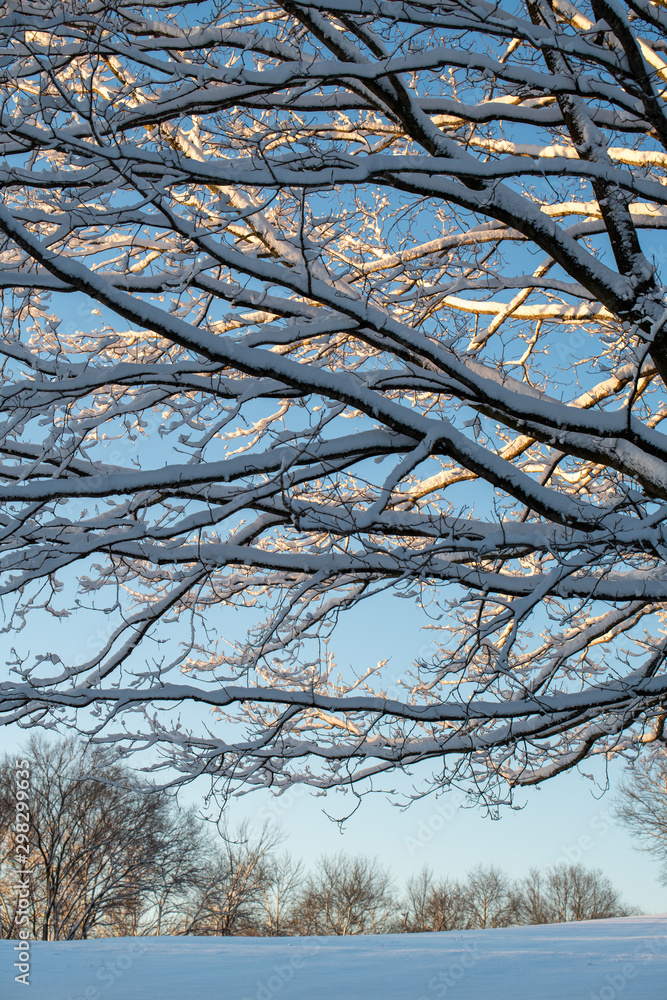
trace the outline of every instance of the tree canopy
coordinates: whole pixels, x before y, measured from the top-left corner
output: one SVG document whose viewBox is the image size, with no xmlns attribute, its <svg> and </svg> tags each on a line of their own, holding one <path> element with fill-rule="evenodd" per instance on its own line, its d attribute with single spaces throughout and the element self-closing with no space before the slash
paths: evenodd
<svg viewBox="0 0 667 1000">
<path fill-rule="evenodd" d="M 637 762 L 632 769 L 628 769 L 625 782 L 622 786 L 617 806 L 617 817 L 630 833 L 637 838 L 640 849 L 650 853 L 661 862 L 660 880 L 663 885 L 667 885 L 667 758 L 663 752 Z"/>
<path fill-rule="evenodd" d="M 201 880 L 200 870 L 212 853 L 193 810 L 178 809 L 169 794 L 163 791 L 148 795 L 130 787 L 132 771 L 110 759 L 111 755 L 102 748 L 86 746 L 74 736 L 54 744 L 34 734 L 25 747 L 27 760 L 5 755 L 0 761 L 0 938 L 18 937 L 29 928 L 31 936 L 45 940 L 71 940 L 101 935 L 146 932 L 160 933 L 168 925 L 172 912 Z M 17 837 L 16 814 L 17 773 L 23 776 L 20 787 L 29 788 L 25 832 Z M 21 887 L 28 905 L 21 907 Z M 17 762 L 30 766 L 17 772 Z"/>
<path fill-rule="evenodd" d="M 662 738 L 666 695 L 665 568 L 667 309 L 659 272 L 667 217 L 667 10 L 652 0 L 469 0 L 181 3 L 9 0 L 0 19 L 0 289 L 2 293 L 0 463 L 0 589 L 9 633 L 22 628 L 11 673 L 0 687 L 1 721 L 79 720 L 100 737 L 141 749 L 159 743 L 185 779 L 201 774 L 279 789 L 299 779 L 320 788 L 356 786 L 387 771 L 431 762 L 437 786 L 459 777 L 501 799 L 512 786 L 539 782 L 597 754 L 628 753 Z M 403 688 L 388 694 L 381 662 L 337 673 L 322 645 L 346 611 L 391 591 L 418 601 L 437 639 L 432 656 L 405 666 Z M 100 614 L 99 640 L 82 658 L 61 654 L 40 630 L 45 614 L 54 614 L 71 636 Z M 196 731 L 169 722 L 157 709 L 191 703 L 219 710 L 216 720 Z"/>
</svg>

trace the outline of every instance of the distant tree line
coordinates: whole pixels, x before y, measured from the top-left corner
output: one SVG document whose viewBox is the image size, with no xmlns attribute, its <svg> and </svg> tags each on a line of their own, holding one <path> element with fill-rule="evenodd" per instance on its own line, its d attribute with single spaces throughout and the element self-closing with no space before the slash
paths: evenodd
<svg viewBox="0 0 667 1000">
<path fill-rule="evenodd" d="M 132 787 L 130 772 L 99 748 L 90 748 L 73 738 L 56 742 L 33 736 L 23 756 L 30 761 L 28 855 L 17 853 L 15 822 L 15 758 L 7 757 L 0 763 L 0 937 L 17 937 L 21 921 L 27 922 L 32 937 L 49 940 L 125 935 L 335 935 L 443 931 L 617 917 L 632 913 L 603 871 L 562 863 L 542 872 L 532 868 L 522 879 L 512 879 L 494 865 L 478 865 L 461 878 L 438 876 L 425 867 L 399 892 L 388 870 L 374 858 L 339 854 L 321 857 L 310 872 L 281 847 L 280 833 L 265 826 L 254 834 L 247 823 L 233 831 L 203 821 L 193 809 L 183 810 L 166 791 L 148 794 Z M 28 870 L 29 905 L 20 909 L 17 888 L 20 872 Z M 639 823 L 637 807 L 626 788 L 624 821 Z M 645 777 L 631 787 L 634 796 L 647 789 L 654 798 L 656 786 Z"/>
</svg>

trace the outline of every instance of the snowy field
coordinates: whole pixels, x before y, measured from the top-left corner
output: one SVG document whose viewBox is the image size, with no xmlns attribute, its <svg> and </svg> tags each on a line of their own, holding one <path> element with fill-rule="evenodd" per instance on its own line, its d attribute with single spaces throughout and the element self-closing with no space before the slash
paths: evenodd
<svg viewBox="0 0 667 1000">
<path fill-rule="evenodd" d="M 261 939 L 243 938 L 127 938 L 65 943 L 36 943 L 31 946 L 30 987 L 13 982 L 13 941 L 0 941 L 4 981 L 0 993 L 4 998 L 24 996 L 29 1000 L 224 1000 L 439 1000 L 597 1000 L 638 1000 L 667 997 L 667 915 L 481 931 L 366 937 Z"/>
</svg>

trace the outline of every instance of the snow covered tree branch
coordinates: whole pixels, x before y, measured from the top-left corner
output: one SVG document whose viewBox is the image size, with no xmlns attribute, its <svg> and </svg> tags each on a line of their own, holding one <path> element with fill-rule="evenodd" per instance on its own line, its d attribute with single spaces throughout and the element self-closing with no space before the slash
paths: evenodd
<svg viewBox="0 0 667 1000">
<path fill-rule="evenodd" d="M 503 0 L 260 2 L 209 4 L 9 0 L 1 19 L 0 293 L 2 297 L 0 459 L 0 591 L 16 656 L 0 689 L 2 722 L 71 720 L 131 749 L 160 744 L 184 780 L 202 773 L 236 784 L 361 786 L 376 774 L 431 761 L 439 784 L 462 778 L 502 799 L 506 787 L 539 782 L 596 754 L 629 753 L 662 737 L 666 698 L 667 498 L 667 302 L 660 276 L 667 216 L 667 10 L 651 0 Z M 345 611 L 388 591 L 419 600 L 437 637 L 430 658 L 406 665 L 401 693 L 388 693 L 382 665 L 339 675 L 323 645 Z M 79 658 L 40 645 L 41 621 L 51 612 L 73 636 L 97 611 L 105 627 L 90 654 Z M 214 708 L 218 717 L 199 732 L 165 722 L 164 710 L 184 703 Z M 254 617 L 246 637 L 228 625 Z"/>
</svg>

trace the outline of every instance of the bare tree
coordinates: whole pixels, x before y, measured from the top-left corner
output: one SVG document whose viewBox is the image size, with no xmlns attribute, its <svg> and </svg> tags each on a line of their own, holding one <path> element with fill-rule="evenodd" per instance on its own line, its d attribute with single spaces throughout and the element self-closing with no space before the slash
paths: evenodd
<svg viewBox="0 0 667 1000">
<path fill-rule="evenodd" d="M 544 875 L 534 869 L 516 886 L 515 903 L 518 922 L 534 924 L 578 921 L 626 916 L 639 911 L 625 905 L 608 877 L 599 869 L 586 869 L 582 866 L 563 863 L 552 868 Z"/>
<path fill-rule="evenodd" d="M 469 923 L 469 907 L 466 889 L 457 880 L 443 877 L 436 880 L 432 872 L 427 867 L 409 880 L 406 889 L 406 898 L 407 908 L 404 929 L 409 932 L 444 931 L 467 928 Z"/>
<path fill-rule="evenodd" d="M 26 838 L 16 839 L 17 828 L 16 803 L 11 796 L 0 794 L 0 938 L 11 937 L 15 930 L 21 929 L 17 924 L 19 895 L 17 891 L 17 881 L 15 874 L 21 867 L 25 868 L 29 857 L 29 844 Z M 13 793 L 16 787 L 16 780 L 10 780 Z M 21 852 L 16 850 L 20 842 Z"/>
<path fill-rule="evenodd" d="M 296 905 L 292 926 L 296 934 L 321 935 L 379 934 L 394 928 L 396 905 L 394 890 L 389 873 L 376 860 L 361 856 L 350 857 L 340 853 L 334 856 L 322 857 L 313 872 L 308 876 Z"/>
<path fill-rule="evenodd" d="M 263 909 L 262 931 L 268 936 L 281 936 L 290 933 L 298 898 L 298 894 L 304 879 L 304 874 L 302 862 L 291 857 L 287 851 L 273 857 L 266 870 L 266 878 L 262 885 Z"/>
<path fill-rule="evenodd" d="M 468 874 L 464 889 L 468 914 L 468 926 L 474 928 L 499 927 L 506 926 L 513 922 L 512 905 L 511 882 L 507 875 L 495 865 L 480 865 L 471 870 Z"/>
<path fill-rule="evenodd" d="M 512 889 L 512 898 L 511 909 L 516 923 L 534 925 L 555 922 L 555 913 L 549 894 L 549 889 L 544 874 L 536 868 L 531 868 L 528 875 L 516 881 Z"/>
<path fill-rule="evenodd" d="M 252 838 L 248 823 L 244 822 L 234 832 L 223 828 L 220 842 L 208 862 L 203 865 L 199 883 L 183 912 L 181 933 L 226 936 L 261 933 L 266 900 L 275 876 L 276 861 L 273 854 L 281 839 L 281 833 L 264 828 L 257 837 Z"/>
<path fill-rule="evenodd" d="M 0 589 L 9 629 L 24 628 L 0 695 L 2 722 L 60 720 L 137 749 L 161 741 L 183 781 L 199 775 L 281 789 L 297 779 L 321 788 L 352 785 L 395 768 L 436 760 L 439 786 L 458 774 L 501 801 L 513 785 L 537 783 L 597 753 L 631 752 L 664 737 L 665 657 L 667 442 L 664 432 L 667 326 L 659 233 L 667 227 L 666 12 L 645 0 L 461 0 L 399 5 L 366 0 L 239 0 L 229 3 L 20 3 L 10 0 L 0 33 L 12 63 L 1 74 L 0 242 L 1 341 Z M 382 665 L 389 652 L 378 634 L 378 668 L 339 674 L 323 646 L 344 611 L 390 592 L 426 607 L 435 638 L 429 652 L 404 666 L 404 686 L 389 693 Z M 177 726 L 168 710 L 182 702 L 219 710 L 218 725 Z M 80 655 L 55 653 L 42 625 L 48 614 L 61 619 Z M 246 636 L 228 611 L 257 615 Z"/>
<path fill-rule="evenodd" d="M 464 882 L 443 878 L 436 881 L 432 873 L 426 868 L 408 882 L 406 929 L 410 931 L 433 931 L 506 926 L 514 924 L 541 924 L 626 916 L 640 911 L 625 905 L 608 877 L 600 869 L 586 869 L 579 865 L 561 864 L 543 872 L 533 867 L 525 877 L 513 881 L 498 867 L 480 865 L 470 871 Z"/>
<path fill-rule="evenodd" d="M 627 773 L 627 778 L 621 789 L 617 811 L 618 818 L 638 840 L 640 848 L 649 852 L 662 862 L 660 881 L 667 886 L 667 758 L 663 752 L 638 763 Z"/>
<path fill-rule="evenodd" d="M 204 844 L 193 811 L 175 809 L 172 798 L 163 792 L 148 794 L 132 789 L 129 769 L 112 761 L 102 748 L 87 748 L 73 737 L 56 743 L 33 735 L 21 756 L 30 761 L 28 855 L 30 906 L 28 910 L 33 935 L 46 940 L 86 938 L 92 934 L 160 932 L 166 907 L 174 905 L 195 879 Z M 0 860 L 0 883 L 2 931 L 4 937 L 16 936 L 16 869 L 24 857 L 5 849 Z M 2 844 L 13 844 L 14 757 L 6 757 L 0 766 L 0 811 Z"/>
<path fill-rule="evenodd" d="M 420 872 L 409 879 L 406 886 L 406 897 L 404 905 L 404 924 L 403 929 L 407 932 L 423 932 L 431 929 L 429 925 L 429 902 L 433 887 L 433 872 L 425 865 Z"/>
</svg>

